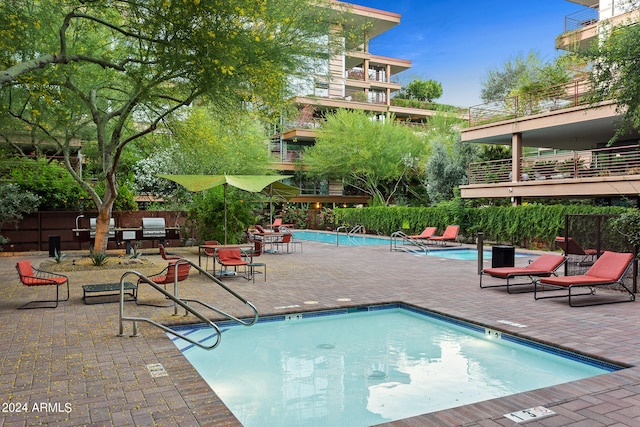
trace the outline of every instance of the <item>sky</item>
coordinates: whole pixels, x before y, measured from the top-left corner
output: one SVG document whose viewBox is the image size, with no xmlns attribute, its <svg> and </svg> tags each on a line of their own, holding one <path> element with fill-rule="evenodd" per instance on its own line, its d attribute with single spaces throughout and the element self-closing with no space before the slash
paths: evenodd
<svg viewBox="0 0 640 427">
<path fill-rule="evenodd" d="M 503 63 L 517 56 L 526 56 L 532 51 L 537 52 L 543 60 L 550 61 L 563 52 L 555 50 L 555 38 L 563 32 L 565 16 L 586 8 L 566 0 L 400 0 L 345 0 L 350 3 L 401 14 L 400 24 L 370 41 L 369 50 L 374 54 L 412 61 L 412 68 L 398 75 L 400 83 L 406 84 L 415 79 L 439 81 L 443 86 L 443 94 L 436 102 L 463 107 L 481 104 L 480 95 L 483 81 L 490 70 L 502 69 Z"/>
</svg>

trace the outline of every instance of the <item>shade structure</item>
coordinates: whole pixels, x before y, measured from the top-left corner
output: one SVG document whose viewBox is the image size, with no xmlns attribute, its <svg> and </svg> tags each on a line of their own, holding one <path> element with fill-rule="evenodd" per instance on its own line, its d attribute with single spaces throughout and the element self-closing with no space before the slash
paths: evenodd
<svg viewBox="0 0 640 427">
<path fill-rule="evenodd" d="M 224 244 L 227 244 L 227 220 L 226 197 L 226 187 L 229 185 L 250 192 L 262 192 L 268 186 L 280 180 L 293 177 L 289 175 L 190 175 L 179 175 L 159 174 L 156 176 L 176 182 L 192 192 L 202 191 L 222 185 L 224 188 Z"/>
</svg>

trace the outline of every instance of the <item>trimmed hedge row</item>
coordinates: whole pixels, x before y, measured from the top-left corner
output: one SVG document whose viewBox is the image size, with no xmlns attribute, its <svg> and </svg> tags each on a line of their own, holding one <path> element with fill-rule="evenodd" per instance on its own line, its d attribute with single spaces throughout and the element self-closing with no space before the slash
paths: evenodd
<svg viewBox="0 0 640 427">
<path fill-rule="evenodd" d="M 370 207 L 358 209 L 350 208 L 339 208 L 334 210 L 336 224 L 348 226 L 363 225 L 369 233 L 387 235 L 399 230 L 404 231 L 409 234 L 419 234 L 426 226 L 437 226 L 440 234 L 447 225 L 456 224 L 461 226 L 460 234 L 463 240 L 473 241 L 478 232 L 483 232 L 485 240 L 500 243 L 507 243 L 525 248 L 540 249 L 549 249 L 553 247 L 554 238 L 564 233 L 565 215 L 570 214 L 620 214 L 628 211 L 628 208 L 618 207 L 598 207 L 574 205 L 544 205 L 530 204 L 513 207 L 492 207 L 472 208 L 464 207 L 461 202 L 452 202 L 433 207 Z"/>
</svg>

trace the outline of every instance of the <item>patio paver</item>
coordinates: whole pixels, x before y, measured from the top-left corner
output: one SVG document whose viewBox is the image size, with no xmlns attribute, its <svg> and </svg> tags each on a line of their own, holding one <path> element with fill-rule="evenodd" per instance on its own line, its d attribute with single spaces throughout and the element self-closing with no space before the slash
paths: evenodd
<svg viewBox="0 0 640 427">
<path fill-rule="evenodd" d="M 502 414 L 541 405 L 555 411 L 556 415 L 529 422 L 527 426 L 605 425 L 640 426 L 640 335 L 636 332 L 640 311 L 638 302 L 572 309 L 564 299 L 534 301 L 532 294 L 509 294 L 503 289 L 479 289 L 476 261 L 461 261 L 389 251 L 389 246 L 351 247 L 305 242 L 304 252 L 288 254 L 264 254 L 260 260 L 266 262 L 270 271 L 266 282 L 234 278 L 224 282 L 256 306 L 261 316 L 320 309 L 394 302 L 403 302 L 515 334 L 632 367 L 605 375 L 389 423 L 394 426 L 442 425 L 489 426 L 515 425 Z M 0 427 L 33 425 L 68 426 L 87 425 L 232 426 L 241 425 L 160 329 L 139 322 L 139 337 L 118 337 L 118 303 L 85 305 L 82 300 L 82 285 L 118 281 L 125 270 L 110 270 L 69 273 L 72 297 L 56 309 L 16 310 L 18 306 L 52 289 L 25 287 L 19 283 L 14 266 L 17 261 L 27 258 L 36 266 L 48 258 L 45 252 L 0 255 L 0 282 L 3 292 L 0 307 Z M 211 301 L 224 310 L 238 316 L 249 316 L 251 311 L 235 300 L 206 284 L 199 275 L 193 273 L 180 286 L 180 295 Z M 134 313 L 170 324 L 195 322 L 194 317 L 173 316 L 173 307 L 159 308 L 126 303 L 127 315 Z M 142 284 L 139 291 L 140 302 L 167 304 Z M 152 377 L 146 365 L 161 363 L 168 376 Z M 196 249 L 178 249 L 197 262 Z M 124 334 L 132 334 L 131 322 L 126 322 Z M 154 251 L 146 250 L 147 256 L 161 261 Z M 515 262 L 525 264 L 528 258 L 517 258 Z M 83 256 L 78 252 L 67 256 Z"/>
</svg>

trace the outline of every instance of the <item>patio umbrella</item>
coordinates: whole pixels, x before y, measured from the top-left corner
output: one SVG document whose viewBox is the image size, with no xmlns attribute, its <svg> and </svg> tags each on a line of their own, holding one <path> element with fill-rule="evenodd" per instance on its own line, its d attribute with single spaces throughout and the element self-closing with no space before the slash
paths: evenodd
<svg viewBox="0 0 640 427">
<path fill-rule="evenodd" d="M 222 185 L 224 189 L 224 244 L 227 244 L 227 220 L 226 197 L 226 187 L 229 185 L 246 191 L 255 193 L 263 191 L 266 187 L 282 179 L 289 178 L 293 176 L 277 175 L 177 175 L 159 174 L 156 176 L 176 182 L 192 192 L 202 191 Z"/>
</svg>

